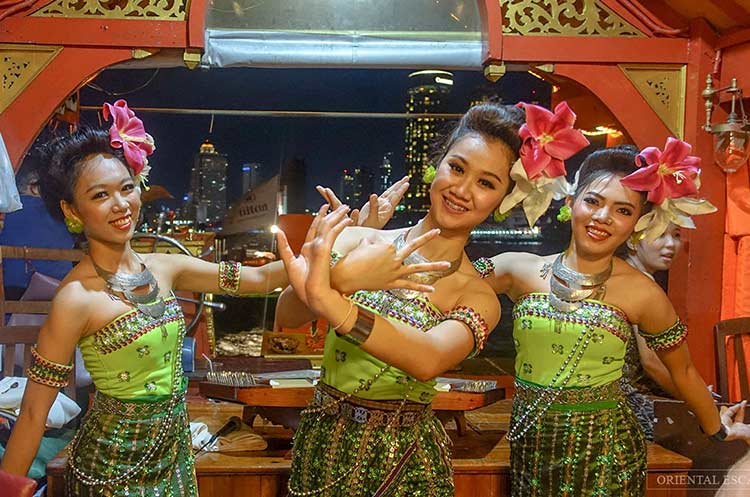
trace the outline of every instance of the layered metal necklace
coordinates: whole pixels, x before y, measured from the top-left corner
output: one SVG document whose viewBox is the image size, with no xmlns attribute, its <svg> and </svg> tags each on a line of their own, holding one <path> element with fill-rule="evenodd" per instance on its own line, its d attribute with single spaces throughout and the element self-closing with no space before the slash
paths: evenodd
<svg viewBox="0 0 750 497">
<path fill-rule="evenodd" d="M 552 264 L 551 271 L 549 300 L 552 307 L 562 312 L 573 312 L 579 308 L 584 299 L 594 299 L 601 300 L 606 292 L 605 284 L 611 275 L 613 268 L 612 260 L 607 270 L 594 274 L 587 274 L 578 272 L 565 265 L 563 259 L 564 254 L 560 253 Z"/>
<path fill-rule="evenodd" d="M 106 270 L 97 265 L 92 258 L 92 262 L 99 277 L 106 281 L 110 292 L 121 292 L 125 299 L 142 312 L 152 318 L 160 318 L 164 313 L 166 306 L 163 298 L 159 296 L 159 286 L 153 274 L 143 262 L 136 256 L 143 268 L 141 272 L 133 274 L 117 272 L 113 273 Z M 148 286 L 148 291 L 145 293 L 137 293 L 132 290 Z"/>
<path fill-rule="evenodd" d="M 426 285 L 430 285 L 439 279 L 450 275 L 457 271 L 463 258 L 463 252 L 458 258 L 451 262 L 449 267 L 445 270 L 441 271 L 428 271 L 410 274 L 404 277 L 404 278 L 417 283 Z M 422 294 L 422 292 L 408 289 L 389 289 L 388 292 L 398 297 L 411 300 Z M 418 253 L 417 251 L 413 251 L 404 259 L 403 264 L 408 265 L 434 262 Z M 395 240 L 394 244 L 396 251 L 400 250 L 406 243 L 408 231 L 400 234 Z"/>
</svg>

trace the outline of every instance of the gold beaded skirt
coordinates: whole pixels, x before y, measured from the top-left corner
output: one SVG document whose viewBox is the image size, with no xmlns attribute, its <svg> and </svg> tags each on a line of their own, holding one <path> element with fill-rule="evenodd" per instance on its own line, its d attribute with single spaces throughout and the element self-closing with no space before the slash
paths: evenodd
<svg viewBox="0 0 750 497">
<path fill-rule="evenodd" d="M 303 413 L 299 427 L 295 433 L 289 491 L 291 497 L 327 496 L 332 497 L 387 497 L 415 496 L 446 497 L 454 494 L 450 439 L 428 405 L 411 402 L 366 400 L 344 394 L 321 383 L 317 388 L 315 398 Z"/>
<path fill-rule="evenodd" d="M 93 403 L 71 445 L 66 474 L 66 495 L 70 497 L 104 496 L 111 497 L 129 496 L 196 497 L 197 491 L 188 415 L 183 395 L 155 402 L 126 402 L 97 392 Z"/>
<path fill-rule="evenodd" d="M 546 399 L 543 387 L 529 385 L 517 380 L 512 413 L 510 434 L 519 434 L 511 442 L 512 497 L 578 497 L 601 496 L 640 497 L 644 495 L 646 476 L 646 449 L 643 433 L 617 382 L 595 387 L 565 389 L 562 393 L 547 392 L 548 397 L 555 400 L 540 409 L 539 397 Z"/>
</svg>

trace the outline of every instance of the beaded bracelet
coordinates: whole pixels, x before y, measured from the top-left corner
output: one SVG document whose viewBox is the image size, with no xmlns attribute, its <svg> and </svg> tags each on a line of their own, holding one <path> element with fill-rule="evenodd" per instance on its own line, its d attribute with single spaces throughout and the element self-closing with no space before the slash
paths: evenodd
<svg viewBox="0 0 750 497">
<path fill-rule="evenodd" d="M 31 347 L 32 365 L 27 371 L 27 375 L 28 379 L 47 386 L 58 388 L 62 388 L 68 385 L 70 374 L 73 368 L 73 364 L 66 365 L 54 362 L 45 358 L 38 353 L 36 347 Z"/>
<path fill-rule="evenodd" d="M 656 351 L 666 350 L 677 346 L 683 342 L 687 336 L 687 328 L 685 324 L 679 319 L 671 326 L 662 332 L 657 334 L 650 334 L 639 329 L 638 332 L 644 339 L 648 347 Z"/>
<path fill-rule="evenodd" d="M 487 324 L 480 314 L 470 307 L 464 306 L 458 306 L 445 315 L 445 320 L 454 320 L 459 321 L 468 326 L 474 337 L 475 344 L 474 348 L 468 357 L 474 357 L 480 353 L 486 342 L 490 332 Z"/>
<path fill-rule="evenodd" d="M 218 285 L 221 290 L 230 295 L 237 295 L 239 292 L 241 271 L 242 267 L 240 263 L 236 262 L 225 262 L 223 261 L 219 263 L 218 280 Z"/>
<path fill-rule="evenodd" d="M 494 274 L 495 268 L 495 264 L 490 258 L 482 257 L 473 262 L 473 265 L 475 269 L 479 274 L 482 279 L 484 279 Z"/>
</svg>

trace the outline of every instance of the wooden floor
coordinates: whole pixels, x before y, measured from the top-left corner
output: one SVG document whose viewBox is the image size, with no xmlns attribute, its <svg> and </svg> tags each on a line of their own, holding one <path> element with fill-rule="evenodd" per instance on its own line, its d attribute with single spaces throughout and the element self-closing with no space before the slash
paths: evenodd
<svg viewBox="0 0 750 497">
<path fill-rule="evenodd" d="M 254 429 L 268 441 L 268 448 L 261 452 L 250 452 L 233 454 L 203 453 L 195 458 L 200 497 L 274 497 L 286 495 L 286 482 L 290 467 L 290 447 L 291 431 L 256 418 Z M 455 495 L 461 497 L 501 497 L 510 495 L 509 464 L 509 444 L 503 437 L 509 422 L 511 400 L 505 400 L 466 415 L 470 428 L 465 436 L 459 437 L 449 422 L 448 431 L 454 441 L 453 453 L 456 491 Z M 651 443 L 648 448 L 649 489 L 646 497 L 687 497 L 686 490 L 671 487 L 666 483 L 684 477 L 691 465 L 690 460 Z M 242 416 L 248 413 L 242 405 L 194 399 L 188 403 L 191 418 L 207 422 L 210 431 L 215 431 L 232 415 Z M 62 475 L 65 465 L 65 457 L 59 456 L 48 465 L 49 485 L 48 496 L 63 497 Z"/>
</svg>

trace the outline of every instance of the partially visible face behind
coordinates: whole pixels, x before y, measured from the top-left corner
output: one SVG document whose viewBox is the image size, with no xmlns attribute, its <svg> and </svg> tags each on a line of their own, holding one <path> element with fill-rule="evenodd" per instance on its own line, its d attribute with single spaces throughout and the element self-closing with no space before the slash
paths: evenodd
<svg viewBox="0 0 750 497">
<path fill-rule="evenodd" d="M 438 165 L 435 178 L 430 188 L 431 213 L 438 227 L 444 231 L 467 231 L 484 221 L 500 203 L 509 190 L 512 152 L 504 142 L 486 138 L 478 134 L 469 134 L 456 141 Z"/>
<path fill-rule="evenodd" d="M 573 199 L 569 198 L 568 203 L 572 211 L 571 221 L 573 238 L 578 254 L 591 258 L 595 258 L 611 256 L 619 246 L 623 244 L 632 233 L 641 213 L 641 195 L 619 183 L 622 176 L 611 174 L 596 179 Z"/>
<path fill-rule="evenodd" d="M 679 226 L 671 223 L 664 234 L 652 242 L 642 240 L 637 244 L 635 256 L 639 259 L 644 268 L 650 273 L 667 270 L 671 267 L 675 256 L 682 248 L 681 230 Z"/>
<path fill-rule="evenodd" d="M 75 186 L 73 205 L 66 207 L 82 221 L 87 239 L 109 243 L 124 243 L 132 237 L 138 218 L 141 205 L 140 190 L 136 185 L 129 169 L 117 158 L 110 155 L 98 154 L 87 158 Z"/>
</svg>

